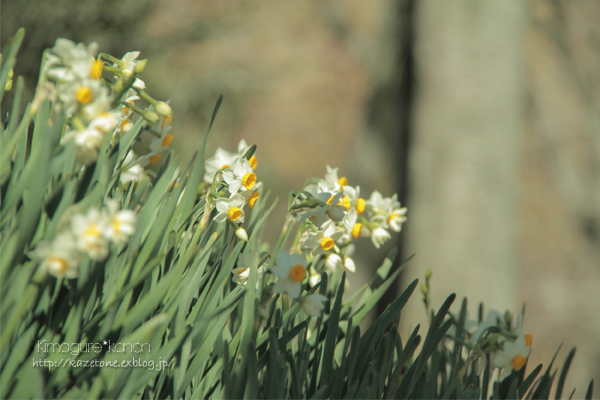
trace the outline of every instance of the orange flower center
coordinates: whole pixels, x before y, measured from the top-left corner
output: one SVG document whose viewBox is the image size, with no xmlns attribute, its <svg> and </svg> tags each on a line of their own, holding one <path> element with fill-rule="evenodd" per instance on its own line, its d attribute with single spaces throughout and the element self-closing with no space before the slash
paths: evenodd
<svg viewBox="0 0 600 400">
<path fill-rule="evenodd" d="M 306 275 L 306 270 L 304 266 L 300 265 L 296 265 L 291 268 L 289 273 L 290 279 L 291 279 L 296 282 L 301 282 L 305 279 Z"/>
<path fill-rule="evenodd" d="M 166 124 L 170 125 L 172 123 L 172 119 L 173 119 L 172 115 L 171 115 L 167 117 L 164 117 L 161 125 L 161 128 L 164 128 Z"/>
<path fill-rule="evenodd" d="M 172 141 L 174 137 L 172 137 L 174 136 L 169 134 L 165 136 L 165 137 L 162 141 L 162 147 L 167 147 Z"/>
<path fill-rule="evenodd" d="M 150 157 L 150 163 L 153 165 L 160 161 L 162 157 L 158 154 L 156 154 Z"/>
<path fill-rule="evenodd" d="M 525 341 L 526 347 L 530 347 L 532 344 L 533 338 L 531 334 L 526 334 L 525 337 Z"/>
<path fill-rule="evenodd" d="M 527 360 L 526 358 L 521 355 L 517 355 L 512 361 L 512 363 L 511 363 L 515 371 L 516 370 L 520 370 L 525 364 Z"/>
<path fill-rule="evenodd" d="M 53 256 L 49 256 L 51 257 L 48 257 L 48 263 L 53 265 L 57 267 L 58 271 L 59 271 L 63 274 L 67 272 L 68 266 L 67 262 L 62 258 Z"/>
</svg>

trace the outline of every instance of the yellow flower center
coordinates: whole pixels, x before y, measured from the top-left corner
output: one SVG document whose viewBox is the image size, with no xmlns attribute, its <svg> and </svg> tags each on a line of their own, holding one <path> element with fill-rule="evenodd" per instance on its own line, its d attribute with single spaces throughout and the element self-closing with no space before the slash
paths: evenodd
<svg viewBox="0 0 600 400">
<path fill-rule="evenodd" d="M 527 360 L 526 358 L 521 355 L 517 355 L 512 361 L 512 363 L 511 363 L 515 371 L 516 370 L 520 370 L 525 364 Z"/>
<path fill-rule="evenodd" d="M 172 123 L 172 119 L 173 119 L 172 115 L 171 115 L 167 117 L 164 117 L 162 123 L 161 128 L 164 128 L 166 123 L 167 124 L 170 125 Z"/>
<path fill-rule="evenodd" d="M 49 256 L 47 261 L 48 263 L 53 265 L 57 267 L 56 269 L 62 273 L 63 274 L 65 274 L 68 268 L 68 263 L 62 258 L 53 256 Z"/>
<path fill-rule="evenodd" d="M 256 182 L 256 174 L 252 173 L 247 173 L 243 176 L 242 181 L 242 183 L 244 187 L 249 190 L 253 188 Z"/>
<path fill-rule="evenodd" d="M 153 165 L 160 161 L 162 157 L 158 154 L 156 154 L 150 157 L 150 163 Z"/>
<path fill-rule="evenodd" d="M 389 216 L 386 223 L 391 224 L 391 220 L 392 221 L 395 219 L 400 217 L 400 214 L 392 212 Z"/>
<path fill-rule="evenodd" d="M 350 200 L 348 196 L 344 196 L 341 201 L 341 203 L 346 210 L 350 210 L 351 206 L 351 204 Z"/>
<path fill-rule="evenodd" d="M 90 103 L 93 99 L 93 95 L 92 90 L 88 87 L 82 87 L 76 91 L 76 98 L 79 103 L 83 105 L 86 105 Z"/>
<path fill-rule="evenodd" d="M 320 244 L 321 248 L 326 251 L 330 250 L 334 245 L 334 241 L 332 238 L 326 237 L 322 239 L 321 238 Z"/>
<path fill-rule="evenodd" d="M 254 154 L 249 160 L 250 167 L 254 170 L 256 169 L 258 162 L 257 158 Z"/>
<path fill-rule="evenodd" d="M 250 197 L 248 200 L 248 204 L 250 208 L 253 208 L 255 204 L 259 197 L 259 192 L 254 192 Z"/>
<path fill-rule="evenodd" d="M 117 219 L 113 219 L 111 223 L 111 224 L 113 228 L 114 232 L 118 234 L 121 230 L 121 224 Z"/>
<path fill-rule="evenodd" d="M 366 201 L 362 198 L 358 198 L 356 202 L 356 206 L 357 214 L 360 215 L 365 211 L 366 207 Z"/>
<path fill-rule="evenodd" d="M 169 134 L 165 136 L 165 137 L 162 141 L 162 147 L 167 147 L 172 141 L 174 137 L 172 137 L 174 136 Z"/>
<path fill-rule="evenodd" d="M 84 236 L 90 236 L 94 238 L 98 238 L 101 237 L 101 233 L 96 224 L 91 224 L 83 233 Z"/>
<path fill-rule="evenodd" d="M 296 282 L 301 282 L 305 279 L 306 275 L 306 270 L 304 266 L 300 265 L 296 265 L 292 267 L 291 268 L 289 273 L 290 279 L 291 279 Z"/>
<path fill-rule="evenodd" d="M 226 169 L 232 167 L 228 164 L 224 164 L 220 169 L 221 170 Z"/>
<path fill-rule="evenodd" d="M 90 73 L 92 78 L 97 80 L 101 78 L 103 69 L 103 61 L 101 60 L 95 60 L 92 65 Z"/>
<path fill-rule="evenodd" d="M 526 334 L 525 337 L 525 343 L 526 347 L 530 347 L 532 344 L 533 338 L 531 334 Z"/>
<path fill-rule="evenodd" d="M 351 206 L 351 204 L 350 200 L 348 196 L 341 197 L 343 198 L 338 199 L 338 203 L 335 205 L 341 205 L 347 209 L 345 210 L 349 210 Z M 331 205 L 335 196 L 336 195 L 332 195 L 328 200 L 326 203 L 327 205 Z"/>
<path fill-rule="evenodd" d="M 233 221 L 235 221 L 240 218 L 242 214 L 242 210 L 236 207 L 232 207 L 228 212 L 228 217 Z"/>
<path fill-rule="evenodd" d="M 356 239 L 358 238 L 361 232 L 362 228 L 362 224 L 360 223 L 356 223 L 352 228 L 352 236 Z"/>
<path fill-rule="evenodd" d="M 348 185 L 348 179 L 344 176 L 343 176 L 338 179 L 338 183 L 340 186 L 344 186 Z"/>
</svg>

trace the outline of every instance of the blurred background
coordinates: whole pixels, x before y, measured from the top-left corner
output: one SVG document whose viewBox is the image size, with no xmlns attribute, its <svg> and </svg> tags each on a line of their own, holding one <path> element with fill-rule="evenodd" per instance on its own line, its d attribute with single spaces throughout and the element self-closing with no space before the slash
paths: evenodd
<svg viewBox="0 0 600 400">
<path fill-rule="evenodd" d="M 28 30 L 14 73 L 25 76 L 30 92 L 34 88 L 43 49 L 53 46 L 56 37 L 99 43 L 101 51 L 120 57 L 127 51 L 138 49 L 149 62 L 143 77 L 152 96 L 172 100 L 174 147 L 186 164 L 199 149 L 206 124 L 219 93 L 225 98 L 209 140 L 209 156 L 218 146 L 234 151 L 240 138 L 258 146 L 259 177 L 281 200 L 271 223 L 270 239 L 277 237 L 283 223 L 288 191 L 300 189 L 306 177 L 323 176 L 327 165 L 338 168 L 367 198 L 375 188 L 390 197 L 394 192 L 409 210 L 407 224 L 380 252 L 366 238 L 357 244 L 357 272 L 351 279 L 353 289 L 368 281 L 391 247 L 400 246 L 400 261 L 415 253 L 394 290 L 379 309 L 412 280 L 433 269 L 431 301 L 437 308 L 452 291 L 469 299 L 470 318 L 476 318 L 478 303 L 483 301 L 488 309 L 519 311 L 526 302 L 525 331 L 534 334 L 534 349 L 529 363 L 548 363 L 561 342 L 560 366 L 572 346 L 579 348 L 567 384 L 577 386 L 581 397 L 591 377 L 600 380 L 600 2 L 594 0 L 426 1 L 406 0 L 335 0 L 238 2 L 226 0 L 107 0 L 99 2 L 72 0 L 3 0 L 1 6 L 1 45 L 22 25 Z M 413 326 L 427 319 L 418 293 L 413 294 L 402 319 Z"/>
</svg>

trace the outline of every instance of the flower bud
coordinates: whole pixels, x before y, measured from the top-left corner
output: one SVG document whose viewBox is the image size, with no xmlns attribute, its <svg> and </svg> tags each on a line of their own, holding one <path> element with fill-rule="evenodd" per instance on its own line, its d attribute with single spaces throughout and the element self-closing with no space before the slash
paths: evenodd
<svg viewBox="0 0 600 400">
<path fill-rule="evenodd" d="M 238 238 L 246 242 L 248 242 L 248 236 L 246 230 L 240 227 L 237 229 L 236 229 L 235 233 Z"/>
<path fill-rule="evenodd" d="M 353 273 L 356 271 L 356 267 L 353 259 L 349 257 L 345 257 L 344 260 L 344 268 L 345 270 Z"/>
<path fill-rule="evenodd" d="M 325 267 L 325 270 L 332 273 L 338 269 L 338 268 L 343 266 L 342 258 L 337 254 L 336 253 L 332 253 L 326 256 L 324 263 Z"/>
<path fill-rule="evenodd" d="M 152 111 L 146 111 L 145 113 L 144 111 L 143 117 L 151 123 L 155 123 L 159 121 L 159 117 L 160 118 L 158 114 Z"/>
<path fill-rule="evenodd" d="M 425 274 L 426 279 L 430 279 L 432 275 L 432 271 L 431 268 L 428 268 Z"/>
<path fill-rule="evenodd" d="M 147 63 L 147 59 L 143 59 L 145 60 L 141 60 L 134 65 L 133 71 L 134 73 L 139 74 L 143 72 L 145 68 Z"/>
<path fill-rule="evenodd" d="M 172 110 L 170 106 L 166 103 L 162 101 L 158 101 L 154 106 L 156 111 L 159 115 L 164 117 L 168 117 L 172 115 Z"/>
</svg>

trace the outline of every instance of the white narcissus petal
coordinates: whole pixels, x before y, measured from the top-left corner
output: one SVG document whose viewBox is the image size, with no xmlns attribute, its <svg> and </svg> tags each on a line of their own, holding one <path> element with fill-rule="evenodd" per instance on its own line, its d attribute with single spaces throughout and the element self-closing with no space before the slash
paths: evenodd
<svg viewBox="0 0 600 400">
<path fill-rule="evenodd" d="M 319 316 L 324 308 L 324 303 L 329 299 L 325 296 L 320 294 L 310 294 L 300 301 L 302 310 L 308 315 L 313 316 Z"/>
</svg>

